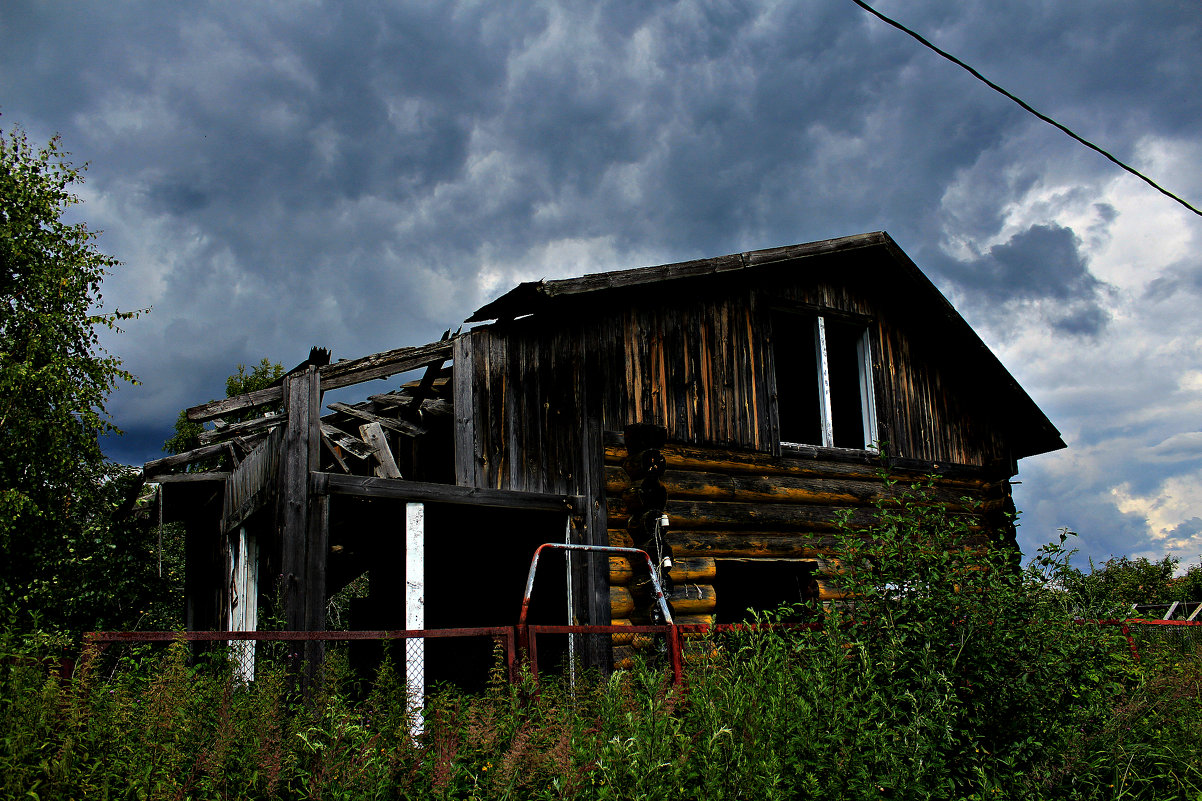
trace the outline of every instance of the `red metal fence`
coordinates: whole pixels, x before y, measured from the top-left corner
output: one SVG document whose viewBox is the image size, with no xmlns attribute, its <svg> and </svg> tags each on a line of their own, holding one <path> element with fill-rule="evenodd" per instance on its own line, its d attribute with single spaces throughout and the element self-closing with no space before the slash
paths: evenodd
<svg viewBox="0 0 1202 801">
<path fill-rule="evenodd" d="M 603 626 L 533 625 L 444 629 L 343 631 L 257 632 L 93 632 L 85 635 L 84 660 L 101 658 L 111 646 L 162 645 L 175 641 L 225 645 L 238 673 L 249 679 L 253 678 L 253 661 L 247 664 L 248 653 L 237 648 L 242 643 L 349 643 L 405 641 L 405 662 L 417 655 L 416 643 L 480 641 L 503 659 L 504 672 L 511 682 L 517 678 L 522 664 L 526 665 L 535 680 L 547 669 L 573 678 L 586 650 L 604 648 L 613 656 L 614 668 L 627 668 L 636 660 L 662 664 L 674 684 L 681 683 L 685 666 L 715 648 L 723 635 L 769 628 L 802 631 L 822 630 L 822 622 L 758 624 Z M 1129 619 L 1081 620 L 1077 624 L 1120 628 L 1135 659 L 1140 659 L 1141 651 L 1169 647 L 1196 650 L 1202 647 L 1202 621 Z M 493 670 L 492 659 L 474 659 L 476 672 Z M 282 656 L 300 658 L 303 653 L 296 651 Z M 548 637 L 560 640 L 547 648 Z M 425 676 L 410 676 L 410 680 L 424 681 Z M 423 671 L 426 654 L 422 648 Z M 475 654 L 485 653 L 477 646 Z"/>
</svg>

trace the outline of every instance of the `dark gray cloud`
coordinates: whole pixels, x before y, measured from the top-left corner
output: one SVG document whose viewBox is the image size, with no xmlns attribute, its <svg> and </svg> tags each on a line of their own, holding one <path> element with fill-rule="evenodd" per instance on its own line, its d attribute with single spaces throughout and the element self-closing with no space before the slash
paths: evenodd
<svg viewBox="0 0 1202 801">
<path fill-rule="evenodd" d="M 1091 273 L 1086 259 L 1080 251 L 1080 240 L 1073 230 L 1054 224 L 1039 224 L 1027 228 L 969 261 L 941 258 L 938 263 L 940 275 L 955 285 L 982 317 L 992 320 L 1013 318 L 1016 305 L 1032 301 L 1048 301 L 1041 308 L 1042 313 L 1054 330 L 1066 335 L 1098 335 L 1110 318 L 1110 313 L 1101 305 L 1107 286 Z"/>
<path fill-rule="evenodd" d="M 78 160 L 92 162 L 81 215 L 106 231 L 101 244 L 127 263 L 105 286 L 108 303 L 155 310 L 109 344 L 145 382 L 115 395 L 112 410 L 130 435 L 114 454 L 140 462 L 182 407 L 219 393 L 233 365 L 267 356 L 294 364 L 317 342 L 345 357 L 433 338 L 516 280 L 693 258 L 886 228 L 998 343 L 1014 344 L 1038 326 L 1067 349 L 1105 342 L 1119 354 L 1143 344 L 1143 333 L 1114 344 L 1116 320 L 1145 319 L 1145 312 L 1115 305 L 1148 301 L 1168 315 L 1202 287 L 1202 261 L 1184 246 L 1142 280 L 1123 283 L 1135 258 L 1106 250 L 1106 243 L 1151 226 L 1168 201 L 1133 185 L 1114 190 L 1116 169 L 845 0 L 794 5 L 747 2 L 364 3 L 12 3 L 0 7 L 0 113 L 42 139 L 59 130 Z M 1133 6 L 1113 0 L 1093 5 L 882 2 L 882 7 L 1056 117 L 1144 167 L 1165 170 L 1164 183 L 1200 193 L 1198 154 L 1182 156 L 1201 125 L 1202 20 L 1189 0 Z M 1089 444 L 1115 434 L 1093 410 L 1103 404 L 1130 415 L 1133 393 L 1099 400 L 1044 379 L 1043 356 L 1011 368 L 1057 409 L 1057 422 Z M 1040 521 L 1056 517 L 1045 496 L 1031 496 Z M 1114 531 L 1128 531 L 1129 518 L 1114 513 Z M 1202 369 L 1202 355 L 1180 367 Z"/>
</svg>

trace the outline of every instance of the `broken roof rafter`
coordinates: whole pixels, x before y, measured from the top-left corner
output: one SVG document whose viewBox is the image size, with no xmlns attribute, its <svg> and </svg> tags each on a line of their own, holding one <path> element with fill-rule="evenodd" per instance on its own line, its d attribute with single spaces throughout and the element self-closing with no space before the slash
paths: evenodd
<svg viewBox="0 0 1202 801">
<path fill-rule="evenodd" d="M 442 362 L 452 358 L 453 338 L 420 346 L 399 348 L 324 366 L 318 368 L 322 392 L 393 375 L 422 367 L 434 362 Z M 283 386 L 277 385 L 260 390 L 191 407 L 187 411 L 188 419 L 196 422 L 211 420 L 234 411 L 261 406 L 281 401 L 283 397 Z"/>
</svg>

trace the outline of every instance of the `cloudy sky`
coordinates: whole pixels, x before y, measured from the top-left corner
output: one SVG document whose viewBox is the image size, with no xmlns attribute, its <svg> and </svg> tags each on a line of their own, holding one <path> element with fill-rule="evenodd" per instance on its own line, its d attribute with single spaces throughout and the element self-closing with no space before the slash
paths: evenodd
<svg viewBox="0 0 1202 801">
<path fill-rule="evenodd" d="M 714 2 L 129 2 L 63 3 L 9 0 L 0 6 L 0 126 L 23 125 L 35 141 L 60 133 L 75 162 L 90 162 L 80 216 L 104 231 L 101 247 L 125 263 L 104 285 L 106 306 L 154 309 L 107 344 L 144 383 L 115 394 L 110 409 L 127 436 L 106 446 L 112 457 L 135 464 L 156 457 L 179 409 L 218 395 L 234 365 L 268 356 L 292 366 L 320 343 L 342 358 L 428 341 L 516 282 L 726 254 L 885 229 L 937 283 L 1063 432 L 1069 449 L 1023 461 L 1016 500 L 1024 513 L 1020 539 L 1028 550 L 1070 526 L 1085 557 L 1173 555 L 1196 564 L 1202 544 L 1202 220 L 846 0 Z M 1084 3 L 880 0 L 878 6 L 1047 113 L 1194 202 L 1202 205 L 1202 19 L 1195 0 Z"/>
</svg>

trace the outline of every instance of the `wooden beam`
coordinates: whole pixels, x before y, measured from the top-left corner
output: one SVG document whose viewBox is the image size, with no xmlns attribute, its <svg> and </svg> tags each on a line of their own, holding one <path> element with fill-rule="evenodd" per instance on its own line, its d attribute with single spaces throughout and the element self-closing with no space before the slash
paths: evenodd
<svg viewBox="0 0 1202 801">
<path fill-rule="evenodd" d="M 165 457 L 145 463 L 143 467 L 143 477 L 148 478 L 166 472 L 174 467 L 186 465 L 199 460 L 224 453 L 226 446 L 222 443 L 208 445 L 186 452 Z"/>
<path fill-rule="evenodd" d="M 227 425 L 222 428 L 211 431 L 203 431 L 199 436 L 199 440 L 202 445 L 218 441 L 224 441 L 246 433 L 274 427 L 284 422 L 286 418 L 281 414 L 269 415 L 251 420 Z"/>
<path fill-rule="evenodd" d="M 187 409 L 186 413 L 189 420 L 200 422 L 210 420 L 230 412 L 280 402 L 283 397 L 283 386 L 276 385 L 229 398 L 216 400 Z"/>
<path fill-rule="evenodd" d="M 344 414 L 364 421 L 377 423 L 383 427 L 407 436 L 418 436 L 426 433 L 426 429 L 418 425 L 402 420 L 398 420 L 381 416 L 365 410 L 343 403 L 334 402 L 328 404 L 328 408 L 332 411 Z"/>
<path fill-rule="evenodd" d="M 418 502 L 457 504 L 538 511 L 580 512 L 585 504 L 581 496 L 490 489 L 372 477 L 315 472 L 312 476 L 312 491 L 317 494 L 338 494 L 369 498 L 390 499 Z"/>
<path fill-rule="evenodd" d="M 451 402 L 440 398 L 426 398 L 421 403 L 420 410 L 422 414 L 441 417 L 450 416 L 453 412 L 453 406 Z M 398 393 L 388 393 L 369 396 L 368 400 L 379 406 L 390 407 L 403 407 L 407 405 L 410 399 L 410 395 Z"/>
<path fill-rule="evenodd" d="M 419 346 L 402 348 L 374 354 L 357 359 L 340 362 L 323 367 L 321 373 L 321 383 L 323 391 L 386 377 L 418 368 L 435 361 L 443 361 L 451 357 L 454 339 Z"/>
<path fill-rule="evenodd" d="M 387 478 L 398 479 L 402 478 L 400 471 L 393 456 L 382 427 L 379 422 L 369 422 L 359 427 L 361 438 L 372 448 L 376 463 L 374 471 L 376 476 Z"/>
<path fill-rule="evenodd" d="M 361 460 L 371 459 L 373 453 L 372 449 L 360 440 L 349 434 L 331 425 L 323 423 L 320 429 L 323 436 L 328 438 L 334 444 Z"/>
<path fill-rule="evenodd" d="M 445 360 L 438 360 L 428 364 L 424 374 L 418 386 L 412 390 L 412 398 L 410 402 L 405 408 L 406 413 L 411 416 L 415 416 L 420 409 L 423 401 L 429 394 Z"/>
<path fill-rule="evenodd" d="M 321 439 L 322 443 L 344 473 L 349 473 L 351 472 L 340 452 L 342 448 L 333 442 L 325 431 L 323 426 L 321 433 Z"/>
</svg>

